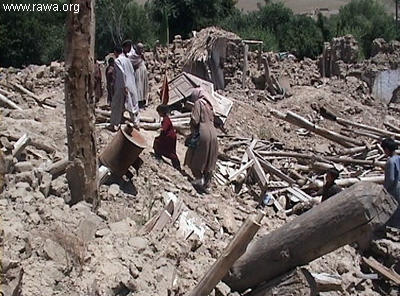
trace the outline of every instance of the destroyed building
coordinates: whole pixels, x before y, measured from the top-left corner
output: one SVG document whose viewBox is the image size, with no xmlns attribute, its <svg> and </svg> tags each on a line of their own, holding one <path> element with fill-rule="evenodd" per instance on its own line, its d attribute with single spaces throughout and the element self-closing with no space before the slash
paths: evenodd
<svg viewBox="0 0 400 296">
<path fill-rule="evenodd" d="M 191 41 L 175 38 L 176 43 L 146 53 L 151 85 L 151 104 L 142 113 L 141 132 L 143 136 L 141 156 L 143 164 L 137 172 L 130 168 L 133 180 L 105 183 L 98 188 L 102 206 L 95 213 L 85 201 L 70 207 L 65 203 L 71 198 L 65 174 L 67 162 L 64 96 L 64 63 L 54 62 L 48 66 L 31 65 L 23 69 L 0 69 L 1 126 L 0 135 L 2 158 L 0 162 L 5 183 L 0 199 L 2 223 L 2 292 L 6 295 L 188 295 L 207 288 L 211 295 L 235 296 L 244 295 L 288 295 L 292 294 L 332 296 L 347 295 L 399 295 L 400 251 L 399 230 L 393 227 L 379 228 L 388 220 L 395 203 L 381 188 L 385 159 L 379 143 L 383 137 L 390 136 L 400 141 L 399 105 L 394 102 L 388 105 L 375 96 L 367 79 L 371 73 L 396 69 L 398 51 L 395 45 L 385 45 L 372 59 L 361 62 L 349 61 L 336 76 L 323 78 L 317 60 L 284 58 L 278 53 L 261 53 L 268 65 L 270 74 L 275 77 L 274 87 L 286 84 L 292 95 L 279 97 L 266 88 L 255 86 L 254 78 L 265 77 L 265 64 L 259 62 L 259 53 L 249 47 L 247 77 L 243 85 L 244 45 L 227 32 L 227 53 L 232 48 L 236 54 L 227 54 L 224 67 L 224 88 L 216 87 L 217 77 L 194 75 L 211 71 L 207 61 L 210 56 L 200 45 L 193 56 L 201 56 L 202 72 L 183 72 L 186 58 L 192 50 Z M 159 104 L 159 92 L 166 69 L 169 73 L 171 105 L 186 105 L 191 87 L 201 85 L 213 95 L 224 119 L 224 131 L 219 133 L 219 157 L 210 194 L 199 195 L 185 176 L 173 169 L 170 164 L 153 158 L 151 144 L 161 123 L 154 108 Z M 104 129 L 111 115 L 103 97 L 96 109 L 96 139 L 98 156 L 105 151 L 115 135 Z M 324 185 L 324 174 L 328 168 L 337 168 L 341 173 L 336 183 L 346 189 L 342 194 L 322 203 L 314 195 Z M 170 118 L 179 131 L 177 153 L 181 160 L 185 156 L 184 137 L 188 132 L 191 110 L 176 108 Z M 212 35 L 217 29 L 211 28 L 205 31 Z M 220 272 L 232 266 L 227 274 Z"/>
</svg>

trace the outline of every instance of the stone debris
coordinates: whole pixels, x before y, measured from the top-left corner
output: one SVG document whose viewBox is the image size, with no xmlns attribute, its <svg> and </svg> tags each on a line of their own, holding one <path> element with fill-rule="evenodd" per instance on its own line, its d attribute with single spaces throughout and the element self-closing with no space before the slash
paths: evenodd
<svg viewBox="0 0 400 296">
<path fill-rule="evenodd" d="M 399 42 L 374 41 L 371 59 L 359 62 L 357 44 L 350 35 L 332 40 L 327 53 L 333 64 L 331 75 L 322 78 L 320 62 L 309 59 L 299 60 L 287 53 L 260 53 L 250 46 L 246 82 L 242 84 L 244 56 L 242 41 L 227 42 L 224 68 L 225 90 L 214 91 L 232 101 L 233 105 L 224 126 L 224 132 L 219 132 L 220 154 L 210 194 L 198 195 L 186 177 L 176 172 L 167 162 L 156 160 L 147 148 L 142 154 L 144 163 L 138 174 L 132 170 L 132 180 L 121 180 L 100 186 L 101 207 L 94 214 L 89 203 L 81 202 L 70 208 L 66 203 L 70 198 L 64 167 L 67 157 L 64 98 L 64 62 L 52 62 L 50 66 L 31 65 L 23 69 L 0 68 L 0 92 L 23 110 L 15 110 L 1 104 L 0 144 L 3 157 L 0 168 L 7 173 L 4 178 L 5 187 L 0 199 L 3 238 L 2 285 L 5 295 L 147 295 L 185 295 L 195 287 L 201 277 L 221 254 L 239 228 L 258 206 L 266 212 L 258 236 L 276 229 L 313 206 L 314 198 L 310 196 L 321 186 L 326 167 L 339 168 L 341 182 L 350 182 L 383 175 L 382 167 L 376 164 L 385 160 L 377 144 L 384 134 L 343 125 L 324 118 L 321 112 L 321 106 L 333 111 L 338 117 L 398 134 L 400 130 L 399 108 L 394 101 L 388 106 L 373 94 L 374 79 L 382 72 L 398 68 L 400 53 Z M 374 272 L 361 264 L 362 253 L 351 246 L 345 246 L 310 263 L 305 267 L 313 274 L 340 275 L 343 291 L 321 292 L 321 295 L 398 295 L 398 288 L 389 280 L 379 277 L 360 280 L 359 276 Z M 145 52 L 150 84 L 150 106 L 143 111 L 143 117 L 158 119 L 155 108 L 159 103 L 159 92 L 166 72 L 169 79 L 181 74 L 193 40 L 184 40 L 177 35 L 168 48 L 158 46 L 151 52 Z M 345 147 L 317 135 L 303 127 L 299 127 L 273 116 L 272 108 L 286 114 L 289 110 L 314 125 L 360 141 L 366 149 L 344 154 Z M 399 233 L 394 229 L 387 229 L 367 247 L 367 253 L 375 257 L 382 265 L 399 273 Z M 268 190 L 263 193 L 260 180 L 247 152 L 254 139 L 256 143 L 252 149 L 257 160 L 264 159 L 263 168 Z M 284 96 L 274 95 L 266 86 L 264 63 L 259 62 L 259 57 L 267 59 L 274 83 L 286 91 Z M 112 134 L 98 125 L 96 132 L 98 155 L 112 139 Z M 16 158 L 11 158 L 15 143 L 23 134 L 28 134 L 31 141 Z M 220 282 L 211 295 L 234 296 L 242 295 Z M 184 157 L 184 135 L 178 135 L 177 151 L 180 158 Z M 144 131 L 149 144 L 157 134 L 157 130 Z M 96 109 L 109 112 L 104 97 Z M 307 154 L 308 158 L 295 158 L 278 153 Z M 358 163 L 344 163 L 336 158 L 350 157 Z"/>
</svg>

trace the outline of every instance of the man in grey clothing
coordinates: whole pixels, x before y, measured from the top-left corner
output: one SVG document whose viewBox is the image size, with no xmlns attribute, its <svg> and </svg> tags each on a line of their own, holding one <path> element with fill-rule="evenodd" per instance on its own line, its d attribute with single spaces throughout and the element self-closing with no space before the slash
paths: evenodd
<svg viewBox="0 0 400 296">
<path fill-rule="evenodd" d="M 400 205 L 400 156 L 395 154 L 397 148 L 397 144 L 394 140 L 390 138 L 385 138 L 382 142 L 381 146 L 385 153 L 388 158 L 385 168 L 385 175 L 384 186 L 387 191 L 395 198 Z M 400 227 L 400 206 L 399 206 L 391 219 L 390 224 L 394 226 Z"/>
</svg>

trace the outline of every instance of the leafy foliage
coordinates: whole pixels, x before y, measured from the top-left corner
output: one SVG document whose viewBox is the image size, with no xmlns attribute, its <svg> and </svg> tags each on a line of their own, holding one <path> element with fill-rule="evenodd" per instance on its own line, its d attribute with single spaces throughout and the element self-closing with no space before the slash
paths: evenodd
<svg viewBox="0 0 400 296">
<path fill-rule="evenodd" d="M 330 41 L 333 37 L 351 33 L 356 37 L 362 49 L 362 56 L 369 57 L 372 41 L 376 38 L 381 37 L 388 41 L 398 38 L 393 17 L 387 14 L 381 2 L 376 0 L 354 0 L 340 9 L 339 14 L 328 18 L 320 14 L 315 19 L 295 14 L 281 3 L 269 0 L 264 0 L 264 4 L 259 6 L 257 11 L 247 13 L 235 8 L 236 0 L 150 0 L 144 5 L 140 5 L 134 0 L 96 0 L 96 50 L 97 58 L 102 58 L 110 52 L 116 44 L 120 44 L 125 39 L 131 39 L 135 42 L 142 42 L 149 46 L 153 45 L 158 38 L 163 44 L 178 34 L 185 38 L 190 36 L 191 32 L 210 25 L 216 25 L 233 32 L 246 39 L 264 40 L 264 50 L 291 51 L 299 57 L 314 57 L 320 55 L 324 41 Z M 37 64 L 48 63 L 53 60 L 63 59 L 64 49 L 66 12 L 60 11 L 55 13 L 51 12 L 34 13 L 30 12 L 7 12 L 0 9 L 0 66 L 21 66 L 33 63 Z M 42 2 L 62 5 L 68 3 L 68 0 L 43 0 Z M 15 0 L 3 0 L 1 5 L 15 3 Z M 29 4 L 32 0 L 19 0 L 18 3 Z"/>
</svg>

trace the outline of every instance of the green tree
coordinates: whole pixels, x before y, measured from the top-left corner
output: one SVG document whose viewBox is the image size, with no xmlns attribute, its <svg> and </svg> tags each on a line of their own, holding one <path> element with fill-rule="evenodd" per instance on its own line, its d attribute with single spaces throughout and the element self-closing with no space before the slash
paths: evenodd
<svg viewBox="0 0 400 296">
<path fill-rule="evenodd" d="M 141 42 L 149 44 L 154 44 L 156 31 L 153 24 L 145 10 L 144 6 L 139 4 L 133 0 L 98 0 L 96 3 L 96 53 L 98 58 L 102 58 L 110 52 L 112 52 L 114 46 L 122 43 L 123 40 L 130 39 L 136 42 Z"/>
<path fill-rule="evenodd" d="M 63 59 L 63 53 L 65 30 L 64 25 L 65 23 L 66 13 L 62 11 L 56 12 L 44 12 L 40 13 L 30 12 L 15 12 L 2 10 L 0 14 L 0 65 L 7 67 L 9 66 L 20 67 L 31 64 L 39 64 L 48 63 L 53 60 L 59 59 Z M 47 3 L 63 5 L 68 1 L 60 0 L 58 1 L 47 1 Z M 11 4 L 16 2 L 11 0 L 3 0 L 1 4 Z M 18 4 L 31 4 L 30 0 L 20 0 Z"/>
<path fill-rule="evenodd" d="M 184 37 L 189 37 L 191 32 L 194 30 L 199 30 L 207 26 L 214 25 L 235 11 L 236 0 L 152 0 L 147 3 L 147 7 L 150 12 L 152 20 L 156 24 L 160 32 L 162 22 L 165 18 L 164 11 L 167 10 L 168 18 L 168 25 L 170 33 L 170 38 L 178 34 L 182 35 Z"/>
<path fill-rule="evenodd" d="M 279 39 L 279 45 L 281 50 L 289 51 L 294 53 L 298 58 L 308 57 L 315 58 L 321 53 L 323 45 L 323 35 L 321 31 L 318 27 L 316 23 L 312 18 L 306 16 L 298 15 L 293 17 L 290 21 L 284 25 L 280 27 Z"/>
<path fill-rule="evenodd" d="M 366 57 L 370 57 L 372 41 L 377 38 L 384 38 L 387 42 L 396 38 L 396 28 L 394 18 L 387 14 L 382 3 L 375 0 L 352 0 L 351 2 L 340 9 L 336 26 L 336 35 L 338 36 L 346 34 L 353 34 L 360 43 L 363 53 Z"/>
</svg>

